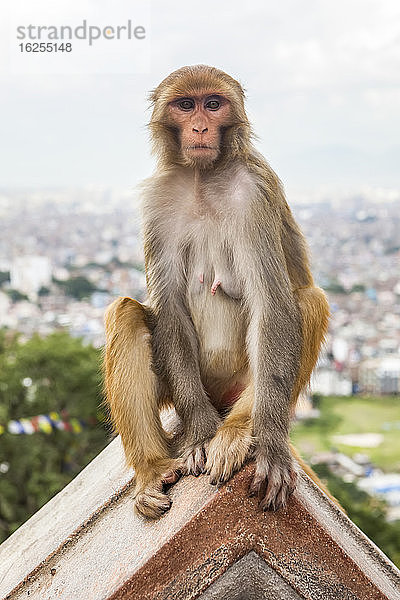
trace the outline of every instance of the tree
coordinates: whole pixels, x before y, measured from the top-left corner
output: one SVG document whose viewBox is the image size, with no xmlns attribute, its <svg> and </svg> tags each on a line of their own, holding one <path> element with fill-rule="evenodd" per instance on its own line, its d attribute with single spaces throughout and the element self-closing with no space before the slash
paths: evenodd
<svg viewBox="0 0 400 600">
<path fill-rule="evenodd" d="M 8 289 L 6 292 L 14 303 L 25 300 L 28 300 L 28 296 L 15 289 Z"/>
<path fill-rule="evenodd" d="M 5 431 L 0 437 L 0 539 L 2 540 L 10 534 L 60 490 L 92 459 L 105 447 L 109 437 L 103 425 L 100 405 L 102 400 L 99 361 L 99 351 L 91 346 L 85 346 L 80 339 L 76 339 L 63 332 L 57 332 L 45 338 L 36 335 L 25 343 L 21 343 L 17 336 L 0 332 L 0 422 L 4 426 L 9 420 L 55 412 L 66 411 L 71 416 L 87 420 L 95 416 L 97 423 L 77 434 L 71 432 L 55 430 L 51 434 L 37 433 L 30 435 L 15 435 Z"/>
<path fill-rule="evenodd" d="M 396 521 L 392 523 L 387 522 L 386 517 L 387 508 L 385 502 L 371 496 L 359 488 L 353 483 L 345 482 L 340 478 L 331 473 L 327 465 L 323 464 L 313 465 L 313 468 L 320 478 L 325 481 L 330 492 L 336 497 L 347 513 L 350 519 L 394 562 L 398 566 L 400 566 L 400 521 Z"/>
<path fill-rule="evenodd" d="M 54 284 L 55 283 L 64 290 L 66 295 L 74 298 L 80 300 L 91 295 L 97 288 L 86 277 L 79 275 L 80 276 L 73 277 L 65 281 L 53 279 Z"/>
<path fill-rule="evenodd" d="M 366 285 L 357 283 L 352 286 L 351 292 L 365 292 L 366 287 L 364 286 Z"/>
<path fill-rule="evenodd" d="M 330 283 L 324 286 L 324 290 L 331 293 L 340 294 L 347 294 L 347 292 L 343 286 L 342 284 L 341 284 L 337 281 L 331 281 Z"/>
<path fill-rule="evenodd" d="M 39 297 L 44 296 L 48 296 L 50 294 L 50 290 L 49 288 L 45 286 L 41 286 L 41 287 L 38 291 L 38 295 Z"/>
<path fill-rule="evenodd" d="M 2 284 L 6 282 L 10 282 L 10 272 L 8 271 L 0 271 L 0 286 L 2 286 Z"/>
</svg>

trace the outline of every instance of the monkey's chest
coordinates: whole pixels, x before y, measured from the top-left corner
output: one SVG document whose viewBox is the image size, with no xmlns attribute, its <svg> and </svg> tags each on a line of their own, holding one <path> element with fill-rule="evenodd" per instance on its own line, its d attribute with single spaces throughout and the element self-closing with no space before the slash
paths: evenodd
<svg viewBox="0 0 400 600">
<path fill-rule="evenodd" d="M 231 255 L 226 249 L 218 248 L 199 249 L 193 256 L 190 267 L 189 284 L 189 295 L 195 298 L 200 297 L 206 301 L 211 299 L 215 299 L 214 305 L 225 298 L 229 299 L 240 300 L 243 294 L 242 286 L 234 267 L 234 263 Z"/>
<path fill-rule="evenodd" d="M 243 293 L 239 278 L 233 267 L 233 261 L 229 261 L 221 252 L 216 259 L 206 253 L 199 253 L 192 263 L 188 278 L 188 304 L 199 341 L 200 353 L 200 360 L 203 372 L 208 377 L 231 377 L 233 373 L 242 368 L 245 360 L 246 321 L 241 300 Z"/>
<path fill-rule="evenodd" d="M 190 295 L 194 297 L 202 297 L 204 301 L 211 301 L 211 304 L 216 304 L 222 300 L 224 296 L 228 299 L 240 300 L 242 296 L 242 291 L 240 283 L 233 273 L 225 266 L 219 264 L 215 267 L 209 268 L 199 264 L 192 276 L 189 288 Z"/>
</svg>

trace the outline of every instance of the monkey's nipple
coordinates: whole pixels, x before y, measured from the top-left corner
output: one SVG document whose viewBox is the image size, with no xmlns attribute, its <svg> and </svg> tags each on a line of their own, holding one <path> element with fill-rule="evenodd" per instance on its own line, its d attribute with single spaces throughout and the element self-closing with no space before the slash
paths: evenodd
<svg viewBox="0 0 400 600">
<path fill-rule="evenodd" d="M 205 283 L 204 282 L 204 274 L 202 273 L 198 275 L 200 276 L 198 277 L 201 284 Z"/>
<path fill-rule="evenodd" d="M 219 278 L 215 277 L 214 281 L 211 288 L 211 293 L 213 296 L 215 295 L 218 288 L 221 284 L 221 280 Z"/>
</svg>

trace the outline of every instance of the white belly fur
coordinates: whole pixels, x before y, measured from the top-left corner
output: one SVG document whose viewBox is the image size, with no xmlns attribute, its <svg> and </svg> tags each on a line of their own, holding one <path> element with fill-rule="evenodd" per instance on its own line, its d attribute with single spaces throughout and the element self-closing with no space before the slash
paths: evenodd
<svg viewBox="0 0 400 600">
<path fill-rule="evenodd" d="M 189 286 L 188 302 L 193 322 L 197 332 L 200 344 L 200 363 L 202 372 L 206 380 L 230 380 L 239 371 L 243 369 L 246 362 L 246 324 L 242 306 L 240 300 L 228 296 L 223 290 L 223 284 L 216 291 L 214 296 L 211 292 L 211 288 L 214 274 L 210 269 L 209 273 L 204 273 L 203 284 L 199 280 L 195 273 Z"/>
</svg>

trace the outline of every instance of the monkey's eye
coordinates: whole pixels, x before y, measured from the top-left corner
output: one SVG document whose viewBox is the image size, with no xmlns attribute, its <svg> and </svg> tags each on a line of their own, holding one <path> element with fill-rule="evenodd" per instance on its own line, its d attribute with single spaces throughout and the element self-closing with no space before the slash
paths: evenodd
<svg viewBox="0 0 400 600">
<path fill-rule="evenodd" d="M 178 105 L 181 110 L 188 111 L 193 109 L 195 104 L 193 100 L 191 99 L 184 99 L 180 101 L 179 100 Z"/>
<path fill-rule="evenodd" d="M 205 105 L 205 107 L 209 110 L 210 110 L 214 111 L 219 109 L 221 104 L 219 100 L 215 99 L 210 99 L 212 100 L 207 101 Z"/>
</svg>

